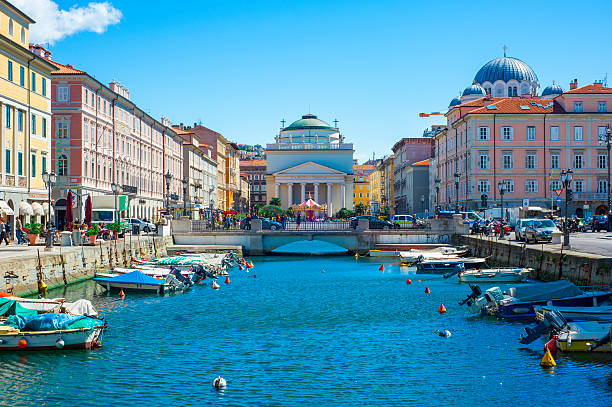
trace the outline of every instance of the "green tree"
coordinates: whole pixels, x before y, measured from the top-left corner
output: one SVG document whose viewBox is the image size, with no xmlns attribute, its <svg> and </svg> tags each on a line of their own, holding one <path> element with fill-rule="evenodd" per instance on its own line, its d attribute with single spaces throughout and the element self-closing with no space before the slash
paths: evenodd
<svg viewBox="0 0 612 407">
<path fill-rule="evenodd" d="M 261 211 L 263 207 L 261 204 L 256 204 L 253 209 L 254 209 L 255 214 L 260 215 Z"/>
<path fill-rule="evenodd" d="M 367 211 L 368 208 L 362 203 L 357 204 L 354 209 L 356 215 L 364 215 Z"/>
<path fill-rule="evenodd" d="M 281 200 L 280 198 L 275 197 L 270 200 L 270 205 L 276 206 L 280 207 L 282 205 Z"/>
<path fill-rule="evenodd" d="M 342 219 L 346 219 L 351 217 L 354 216 L 354 213 L 346 208 L 341 208 L 336 214 L 336 218 Z"/>
</svg>

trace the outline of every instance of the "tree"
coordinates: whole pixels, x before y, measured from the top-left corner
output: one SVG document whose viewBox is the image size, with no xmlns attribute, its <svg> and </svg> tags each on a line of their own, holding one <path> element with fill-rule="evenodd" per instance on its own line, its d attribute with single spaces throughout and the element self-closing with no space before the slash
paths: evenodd
<svg viewBox="0 0 612 407">
<path fill-rule="evenodd" d="M 263 207 L 262 207 L 260 211 L 260 215 L 266 217 L 270 217 L 279 216 L 283 214 L 283 210 L 279 207 L 275 205 L 267 205 Z"/>
<path fill-rule="evenodd" d="M 367 211 L 368 208 L 362 203 L 357 204 L 354 209 L 356 215 L 364 215 Z"/>
<path fill-rule="evenodd" d="M 277 197 L 270 199 L 270 205 L 276 206 L 280 207 L 282 205 L 281 200 L 281 199 Z"/>
<path fill-rule="evenodd" d="M 254 206 L 254 210 L 255 214 L 259 215 L 263 207 L 261 204 L 257 204 L 255 205 Z"/>
<path fill-rule="evenodd" d="M 349 218 L 353 216 L 354 215 L 352 211 L 351 211 L 346 208 L 341 208 L 336 214 L 336 218 L 343 219 Z"/>
</svg>

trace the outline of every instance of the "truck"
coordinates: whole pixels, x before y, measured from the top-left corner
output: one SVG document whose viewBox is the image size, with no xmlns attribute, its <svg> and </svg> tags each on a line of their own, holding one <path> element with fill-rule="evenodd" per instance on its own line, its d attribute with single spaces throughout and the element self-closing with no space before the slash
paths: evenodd
<svg viewBox="0 0 612 407">
<path fill-rule="evenodd" d="M 92 196 L 92 224 L 103 224 L 108 225 L 116 222 L 116 214 L 120 214 L 122 210 L 126 212 L 129 208 L 129 197 L 125 195 L 118 195 L 117 198 L 116 208 L 115 205 L 115 195 L 101 195 L 99 196 Z M 119 215 L 122 232 L 123 233 L 128 229 L 129 224 L 125 219 L 121 219 Z"/>
<path fill-rule="evenodd" d="M 517 207 L 504 207 L 505 217 L 508 221 L 509 226 L 514 229 L 518 220 L 527 218 L 528 219 L 539 218 L 539 219 L 547 217 L 551 212 L 551 210 L 536 206 L 532 206 L 524 207 L 521 206 Z M 490 208 L 485 210 L 485 218 L 497 219 L 501 219 L 501 208 Z"/>
</svg>

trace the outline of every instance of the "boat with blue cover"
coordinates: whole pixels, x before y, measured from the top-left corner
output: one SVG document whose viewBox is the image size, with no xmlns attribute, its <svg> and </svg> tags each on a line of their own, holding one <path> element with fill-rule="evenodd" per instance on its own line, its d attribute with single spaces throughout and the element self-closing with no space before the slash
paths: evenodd
<svg viewBox="0 0 612 407">
<path fill-rule="evenodd" d="M 100 285 L 104 287 L 108 290 L 140 291 L 156 293 L 163 293 L 173 291 L 178 288 L 166 280 L 164 280 L 152 277 L 145 274 L 139 270 L 134 271 L 129 273 L 112 276 L 96 277 L 93 280 Z"/>
</svg>

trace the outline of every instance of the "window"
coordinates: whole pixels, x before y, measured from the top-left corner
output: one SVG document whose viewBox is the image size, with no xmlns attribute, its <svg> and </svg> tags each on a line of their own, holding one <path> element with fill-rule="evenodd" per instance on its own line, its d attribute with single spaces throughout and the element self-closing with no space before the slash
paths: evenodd
<svg viewBox="0 0 612 407">
<path fill-rule="evenodd" d="M 584 181 L 582 180 L 574 180 L 574 191 L 578 193 L 586 192 L 584 190 Z"/>
<path fill-rule="evenodd" d="M 10 149 L 6 149 L 5 152 L 5 171 L 7 174 L 11 174 L 12 173 L 11 158 L 11 151 Z"/>
<path fill-rule="evenodd" d="M 48 172 L 47 171 L 47 159 L 46 155 L 42 155 L 41 168 L 42 166 L 42 173 Z"/>
<path fill-rule="evenodd" d="M 513 157 L 512 153 L 503 153 L 502 158 L 502 163 L 503 169 L 512 169 L 513 167 Z"/>
<path fill-rule="evenodd" d="M 17 174 L 20 176 L 24 175 L 23 174 L 23 152 L 19 151 L 17 157 Z"/>
<path fill-rule="evenodd" d="M 489 167 L 489 157 L 488 153 L 480 153 L 478 159 L 478 168 L 481 169 L 488 169 Z"/>
<path fill-rule="evenodd" d="M 67 86 L 57 86 L 57 98 L 58 102 L 68 102 L 69 100 L 69 87 Z"/>
<path fill-rule="evenodd" d="M 65 176 L 69 174 L 67 173 L 68 163 L 67 156 L 63 154 L 59 156 L 57 164 L 58 171 L 58 175 L 61 176 Z"/>
<path fill-rule="evenodd" d="M 21 30 L 21 36 L 20 34 L 21 43 L 24 44 L 26 43 L 26 33 L 25 28 L 22 27 Z"/>
<path fill-rule="evenodd" d="M 477 186 L 478 184 L 477 188 L 479 193 L 485 193 L 490 192 L 490 184 L 489 180 L 479 180 Z"/>
<path fill-rule="evenodd" d="M 607 102 L 605 101 L 599 101 L 598 104 L 598 112 L 607 112 Z"/>
<path fill-rule="evenodd" d="M 18 131 L 23 131 L 23 111 L 19 110 L 18 111 Z"/>
<path fill-rule="evenodd" d="M 561 189 L 562 187 L 561 181 L 559 180 L 551 180 L 550 185 L 551 191 L 553 191 L 556 189 Z"/>
<path fill-rule="evenodd" d="M 605 141 L 607 136 L 607 127 L 605 126 L 598 126 L 598 141 Z"/>
<path fill-rule="evenodd" d="M 559 141 L 560 139 L 559 131 L 559 127 L 557 126 L 551 126 L 550 129 L 550 140 L 553 141 Z"/>
<path fill-rule="evenodd" d="M 42 78 L 41 84 L 42 82 L 42 87 L 41 91 L 43 96 L 46 96 L 46 78 Z"/>
<path fill-rule="evenodd" d="M 574 129 L 574 140 L 577 141 L 583 141 L 583 127 L 581 126 L 575 126 Z"/>
<path fill-rule="evenodd" d="M 32 153 L 31 158 L 31 177 L 34 178 L 36 177 L 36 154 L 34 153 Z"/>
<path fill-rule="evenodd" d="M 20 66 L 20 86 L 24 87 L 25 85 L 25 68 L 22 66 Z"/>
<path fill-rule="evenodd" d="M 83 90 L 85 91 L 85 103 L 87 106 L 89 98 L 89 93 L 88 89 Z"/>
<path fill-rule="evenodd" d="M 505 192 L 508 193 L 513 193 L 514 191 L 514 181 L 512 180 L 508 180 L 502 180 L 502 184 L 503 182 L 505 185 Z"/>
<path fill-rule="evenodd" d="M 361 191 L 359 194 L 360 199 L 361 198 L 363 198 L 363 194 Z"/>
<path fill-rule="evenodd" d="M 527 141 L 535 141 L 536 139 L 536 127 L 534 126 L 527 126 L 526 137 Z"/>
<path fill-rule="evenodd" d="M 7 105 L 5 111 L 5 124 L 7 128 L 10 128 L 11 126 L 11 110 L 10 106 Z"/>
<path fill-rule="evenodd" d="M 47 137 L 47 119 L 43 117 L 42 120 L 42 137 L 45 138 Z"/>
<path fill-rule="evenodd" d="M 583 112 L 583 106 L 582 101 L 575 101 L 574 104 L 574 112 Z"/>
<path fill-rule="evenodd" d="M 599 179 L 597 183 L 597 193 L 607 193 L 608 191 L 607 186 L 608 188 L 608 184 L 606 179 Z"/>
<path fill-rule="evenodd" d="M 36 135 L 36 117 L 33 113 L 31 116 L 31 134 Z"/>
<path fill-rule="evenodd" d="M 538 192 L 538 184 L 537 180 L 527 180 L 525 186 L 525 192 L 528 193 L 533 193 Z"/>
<path fill-rule="evenodd" d="M 526 164 L 525 164 L 527 169 L 533 169 L 537 168 L 537 157 L 536 153 L 530 152 L 529 151 L 526 155 Z"/>
<path fill-rule="evenodd" d="M 509 141 L 513 139 L 513 128 L 509 126 L 506 126 L 502 127 L 502 140 L 507 141 Z"/>
<path fill-rule="evenodd" d="M 584 166 L 584 157 L 582 153 L 575 153 L 574 156 L 574 168 L 577 169 L 582 169 Z"/>
<path fill-rule="evenodd" d="M 34 72 L 32 72 L 31 75 L 31 90 L 34 92 L 36 92 L 36 76 Z"/>
<path fill-rule="evenodd" d="M 557 153 L 551 153 L 550 156 L 550 168 L 553 169 L 559 169 L 560 167 L 560 155 Z"/>
<path fill-rule="evenodd" d="M 607 167 L 607 155 L 605 154 L 600 153 L 599 155 L 598 153 L 597 164 L 597 168 L 600 169 L 606 169 Z"/>
<path fill-rule="evenodd" d="M 13 65 L 12 61 L 8 61 L 8 80 L 12 82 L 13 80 Z"/>
<path fill-rule="evenodd" d="M 9 36 L 13 36 L 14 34 L 14 24 L 12 18 L 9 18 L 8 29 Z"/>
<path fill-rule="evenodd" d="M 489 129 L 490 128 L 482 126 L 484 127 L 479 127 L 478 130 L 479 140 L 489 140 Z"/>
<path fill-rule="evenodd" d="M 88 138 L 89 126 L 87 121 L 84 121 L 84 141 L 87 142 L 88 140 Z"/>
</svg>

